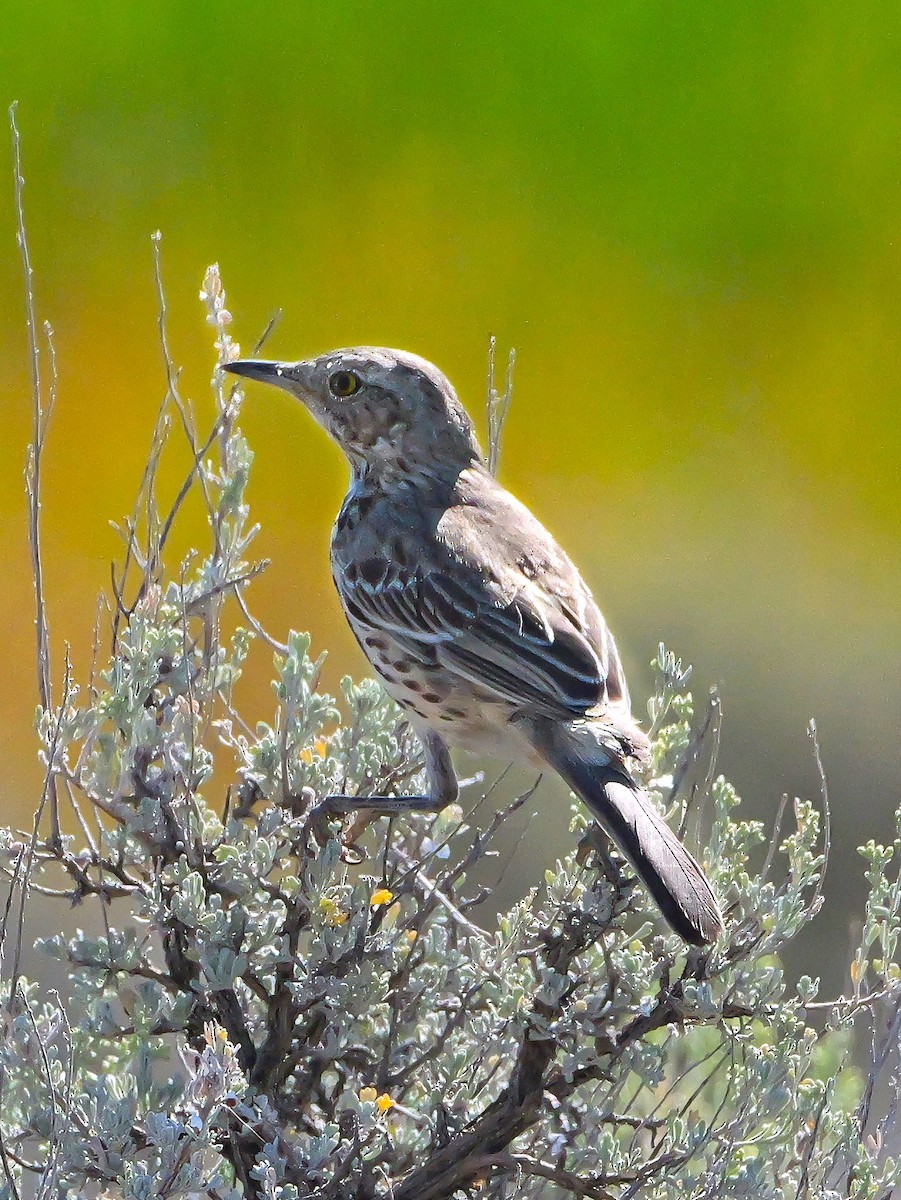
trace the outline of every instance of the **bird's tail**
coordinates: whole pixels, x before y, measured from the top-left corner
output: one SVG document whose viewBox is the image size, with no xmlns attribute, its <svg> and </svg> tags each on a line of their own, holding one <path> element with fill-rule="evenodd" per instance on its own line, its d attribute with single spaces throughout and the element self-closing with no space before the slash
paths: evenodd
<svg viewBox="0 0 901 1200">
<path fill-rule="evenodd" d="M 701 867 L 659 814 L 651 800 L 632 779 L 611 746 L 588 724 L 577 727 L 542 722 L 535 730 L 535 745 L 540 754 L 567 782 L 627 856 L 650 891 L 666 920 L 679 935 L 694 945 L 714 943 L 723 928 L 723 920 L 715 894 Z"/>
</svg>

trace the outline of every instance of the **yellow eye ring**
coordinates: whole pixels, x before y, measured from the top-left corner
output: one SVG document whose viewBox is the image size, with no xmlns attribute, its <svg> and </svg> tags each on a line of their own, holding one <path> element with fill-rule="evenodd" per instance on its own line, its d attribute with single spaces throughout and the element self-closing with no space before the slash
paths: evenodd
<svg viewBox="0 0 901 1200">
<path fill-rule="evenodd" d="M 329 389 L 333 395 L 339 398 L 346 398 L 357 392 L 362 384 L 360 378 L 352 372 L 342 370 L 334 373 L 329 377 L 328 382 Z"/>
</svg>

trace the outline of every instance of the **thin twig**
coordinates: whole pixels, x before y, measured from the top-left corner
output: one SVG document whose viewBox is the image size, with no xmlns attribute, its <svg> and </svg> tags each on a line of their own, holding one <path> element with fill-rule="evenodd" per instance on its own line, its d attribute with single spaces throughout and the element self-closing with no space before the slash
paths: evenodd
<svg viewBox="0 0 901 1200">
<path fill-rule="evenodd" d="M 719 752 L 722 722 L 722 710 L 717 688 L 711 688 L 707 708 L 702 723 L 692 729 L 689 744 L 675 772 L 667 803 L 668 808 L 672 806 L 684 784 L 689 771 L 694 769 L 696 773 L 709 743 L 710 747 L 703 779 L 694 778 L 686 796 L 679 828 L 680 837 L 684 836 L 691 813 L 699 794 L 702 798 L 707 795 L 714 776 Z"/>
<path fill-rule="evenodd" d="M 31 837 L 28 844 L 19 885 L 20 895 L 16 940 L 14 946 L 8 1010 L 12 1014 L 20 977 L 27 899 L 35 859 L 41 821 L 55 782 L 57 752 L 60 742 L 64 716 L 71 698 L 71 669 L 67 653 L 66 660 L 62 702 L 54 720 L 48 746 L 44 784 L 38 807 L 35 813 Z"/>
<path fill-rule="evenodd" d="M 269 634 L 262 625 L 249 611 L 241 588 L 236 588 L 235 594 L 239 607 L 250 625 L 253 632 L 263 639 L 267 644 L 279 654 L 285 656 L 289 654 L 290 650 L 289 646 L 285 643 L 280 642 Z"/>
<path fill-rule="evenodd" d="M 13 103 L 8 110 L 12 137 L 14 168 L 14 187 L 17 235 L 24 275 L 26 320 L 30 356 L 32 412 L 32 442 L 29 448 L 25 474 L 29 516 L 29 531 L 36 613 L 36 646 L 39 699 L 42 710 L 49 712 L 51 704 L 49 629 L 46 610 L 41 542 L 41 491 L 43 452 L 48 420 L 56 397 L 56 363 L 51 326 L 46 326 L 51 368 L 50 403 L 46 414 L 44 410 L 33 274 L 24 213 L 24 179 L 22 167 L 20 135 L 16 121 L 17 104 Z M 61 839 L 55 779 L 50 779 L 49 802 L 52 840 L 58 845 Z"/>
<path fill-rule="evenodd" d="M 762 883 L 766 881 L 778 846 L 781 827 L 788 801 L 788 793 L 783 793 L 777 812 L 766 856 L 759 878 Z"/>
<path fill-rule="evenodd" d="M 823 808 L 823 862 L 815 883 L 814 893 L 809 905 L 809 912 L 817 912 L 822 894 L 823 885 L 827 869 L 831 844 L 831 812 L 827 780 L 821 754 L 816 723 L 812 718 L 808 726 L 808 734 L 812 741 L 814 756 L 819 778 L 821 799 Z"/>
<path fill-rule="evenodd" d="M 59 1143 L 58 1128 L 59 1112 L 51 1067 L 46 1045 L 32 1008 L 24 992 L 20 987 L 19 992 L 20 1001 L 28 1016 L 34 1037 L 38 1046 L 39 1055 L 50 1098 L 50 1130 L 48 1139 L 50 1152 L 37 1195 L 37 1200 L 42 1200 L 47 1193 L 47 1184 L 51 1182 L 55 1169 L 54 1163 L 59 1151 Z"/>
<path fill-rule="evenodd" d="M 178 391 L 180 369 L 176 368 L 169 345 L 167 327 L 168 309 L 162 275 L 161 247 L 162 235 L 158 229 L 151 237 L 153 250 L 154 276 L 158 307 L 158 330 L 168 389 L 167 396 L 175 406 L 181 420 L 183 430 L 191 452 L 195 457 L 197 450 L 197 436 L 192 414 Z M 216 536 L 218 530 L 214 507 L 207 480 L 203 472 L 197 472 L 211 528 Z M 148 562 L 151 562 L 150 546 L 148 546 Z M 220 549 L 217 541 L 216 552 Z"/>
<path fill-rule="evenodd" d="M 467 933 L 483 942 L 489 940 L 486 932 L 468 919 L 457 907 L 440 887 L 437 880 L 430 879 L 420 867 L 395 843 L 391 849 L 392 854 L 400 861 L 422 890 L 422 898 L 427 911 L 436 902 L 444 908 L 455 922 Z"/>
<path fill-rule="evenodd" d="M 513 374 L 516 358 L 516 351 L 512 347 L 509 353 L 503 393 L 499 393 L 496 386 L 496 338 L 492 334 L 489 339 L 488 356 L 487 399 L 488 431 L 488 467 L 492 475 L 496 473 L 499 460 L 501 435 L 508 415 L 513 395 Z"/>
</svg>

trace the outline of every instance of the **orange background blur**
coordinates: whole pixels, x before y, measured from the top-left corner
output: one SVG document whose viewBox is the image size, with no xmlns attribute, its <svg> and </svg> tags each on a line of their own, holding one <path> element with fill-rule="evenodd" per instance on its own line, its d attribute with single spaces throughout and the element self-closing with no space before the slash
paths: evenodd
<svg viewBox="0 0 901 1200">
<path fill-rule="evenodd" d="M 295 358 L 358 342 L 404 346 L 436 361 L 481 416 L 488 332 L 519 349 L 515 399 L 503 446 L 501 478 L 549 524 L 582 567 L 621 643 L 640 713 L 652 682 L 648 663 L 660 638 L 695 666 L 696 693 L 720 683 L 727 717 L 722 763 L 757 814 L 771 818 L 783 790 L 814 797 L 818 787 L 805 722 L 817 716 L 832 793 L 835 843 L 828 913 L 813 941 L 845 926 L 862 894 L 855 845 L 867 836 L 890 837 L 899 790 L 901 500 L 901 8 L 872 2 L 597 5 L 448 3 L 110 4 L 84 5 L 8 5 L 0 35 L 0 75 L 6 100 L 19 99 L 27 180 L 26 198 L 40 309 L 55 325 L 62 388 L 48 446 L 44 515 L 50 612 L 58 676 L 64 639 L 85 674 L 95 602 L 120 546 L 107 521 L 129 512 L 165 380 L 157 341 L 150 233 L 161 228 L 174 357 L 184 365 L 183 391 L 205 404 L 212 343 L 196 296 L 205 265 L 219 260 L 245 350 L 277 306 L 285 316 L 266 353 Z M 347 474 L 338 453 L 284 395 L 251 387 L 242 422 L 257 455 L 250 497 L 263 529 L 254 552 L 273 561 L 248 598 L 274 634 L 305 627 L 332 654 L 327 681 L 364 668 L 332 595 L 325 549 Z M 30 429 L 26 347 L 9 162 L 0 191 L 0 395 L 2 399 L 0 784 L 7 820 L 25 822 L 40 779 L 30 734 L 35 700 L 30 579 L 21 470 Z M 564 825 L 545 805 L 530 862 L 568 845 Z M 251 720 L 272 713 L 265 661 L 248 699 Z M 198 533 L 190 519 L 180 532 L 183 547 Z"/>
</svg>

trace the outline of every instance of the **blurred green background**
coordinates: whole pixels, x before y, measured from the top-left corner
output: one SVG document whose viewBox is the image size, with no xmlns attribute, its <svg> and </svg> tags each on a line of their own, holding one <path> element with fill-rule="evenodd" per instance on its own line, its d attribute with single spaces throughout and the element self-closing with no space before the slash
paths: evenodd
<svg viewBox="0 0 901 1200">
<path fill-rule="evenodd" d="M 833 959 L 862 895 L 858 841 L 890 836 L 899 786 L 901 226 L 901 8 L 883 3 L 624 4 L 494 3 L 113 3 L 84 5 L 7 5 L 0 34 L 0 75 L 6 100 L 19 99 L 27 179 L 26 197 L 40 308 L 55 324 L 62 390 L 49 441 L 44 516 L 56 668 L 67 640 L 78 672 L 86 672 L 95 600 L 120 546 L 107 521 L 129 512 L 165 380 L 157 342 L 150 233 L 161 228 L 173 351 L 185 368 L 183 392 L 203 398 L 213 358 L 196 293 L 207 262 L 220 261 L 240 342 L 248 349 L 275 307 L 285 311 L 268 353 L 295 358 L 358 342 L 404 346 L 438 362 L 473 410 L 482 410 L 487 334 L 519 350 L 515 402 L 505 438 L 501 477 L 551 526 L 583 568 L 623 648 L 641 713 L 652 681 L 648 663 L 660 638 L 696 666 L 696 691 L 719 683 L 727 713 L 722 762 L 755 813 L 771 819 L 782 791 L 814 797 L 818 786 L 805 722 L 817 716 L 833 798 L 835 844 L 828 906 L 806 949 Z M 346 482 L 344 462 L 287 396 L 251 389 L 243 422 L 257 455 L 251 498 L 263 529 L 255 551 L 273 564 L 251 593 L 256 610 L 276 634 L 305 627 L 331 652 L 328 682 L 363 663 L 342 621 L 327 572 L 327 534 Z M 29 734 L 35 704 L 30 579 L 21 473 L 29 430 L 26 347 L 9 169 L 0 192 L 0 392 L 2 408 L 0 779 L 6 819 L 23 823 L 34 806 L 40 777 Z M 548 791 L 508 889 L 516 890 L 569 840 Z M 264 661 L 249 696 L 251 718 L 271 712 Z"/>
</svg>

